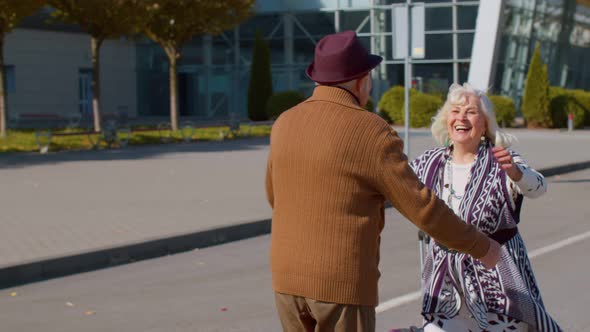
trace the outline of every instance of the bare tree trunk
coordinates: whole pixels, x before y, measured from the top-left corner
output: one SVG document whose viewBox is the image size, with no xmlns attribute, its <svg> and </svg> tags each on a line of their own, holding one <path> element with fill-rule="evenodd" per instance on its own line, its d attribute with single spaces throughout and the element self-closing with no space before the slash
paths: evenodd
<svg viewBox="0 0 590 332">
<path fill-rule="evenodd" d="M 100 38 L 91 37 L 91 45 L 93 73 L 92 79 L 93 101 L 93 108 L 94 128 L 95 132 L 100 132 L 102 128 L 101 125 L 100 100 L 100 48 L 104 39 Z"/>
<path fill-rule="evenodd" d="M 170 64 L 169 68 L 170 82 L 170 102 L 171 130 L 178 130 L 179 118 L 178 102 L 177 91 L 177 63 L 178 57 L 176 51 L 167 51 L 168 55 Z"/>
<path fill-rule="evenodd" d="M 0 37 L 0 137 L 2 138 L 6 137 L 7 133 L 7 109 L 5 85 L 4 57 L 3 49 L 4 43 L 4 37 L 2 34 Z"/>
</svg>

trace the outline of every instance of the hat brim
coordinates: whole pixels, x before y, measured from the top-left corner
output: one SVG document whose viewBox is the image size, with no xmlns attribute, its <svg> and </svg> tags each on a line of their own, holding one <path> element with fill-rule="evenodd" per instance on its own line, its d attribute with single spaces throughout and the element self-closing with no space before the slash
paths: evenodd
<svg viewBox="0 0 590 332">
<path fill-rule="evenodd" d="M 329 77 L 320 71 L 315 70 L 315 66 L 313 61 L 308 67 L 305 72 L 308 77 L 315 82 L 328 85 L 331 84 L 337 84 L 347 82 L 361 77 L 373 69 L 381 63 L 383 59 L 382 57 L 377 55 L 369 54 L 367 64 L 363 70 L 353 74 L 343 77 Z"/>
</svg>

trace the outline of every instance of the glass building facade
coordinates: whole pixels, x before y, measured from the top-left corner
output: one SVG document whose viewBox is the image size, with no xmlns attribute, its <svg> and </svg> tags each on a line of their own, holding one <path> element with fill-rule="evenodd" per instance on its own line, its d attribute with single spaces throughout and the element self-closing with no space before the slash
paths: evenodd
<svg viewBox="0 0 590 332">
<path fill-rule="evenodd" d="M 521 101 L 528 68 L 528 62 L 537 43 L 541 45 L 541 54 L 543 61 L 547 66 L 549 79 L 551 86 L 559 86 L 571 89 L 581 89 L 590 90 L 590 30 L 590 0 L 511 0 L 506 3 L 502 16 L 504 20 L 500 48 L 500 54 L 497 60 L 497 70 L 493 88 L 495 92 L 512 97 L 518 106 Z"/>
<path fill-rule="evenodd" d="M 255 9 L 256 14 L 243 24 L 216 37 L 207 36 L 196 38 L 185 47 L 179 68 L 179 98 L 181 115 L 204 119 L 225 118 L 234 113 L 243 118 L 247 117 L 247 95 L 251 57 L 256 31 L 260 30 L 270 46 L 274 91 L 297 90 L 309 95 L 314 85 L 305 75 L 304 70 L 313 58 L 314 47 L 321 37 L 338 31 L 355 30 L 362 41 L 371 52 L 382 56 L 385 62 L 373 72 L 374 86 L 373 99 L 377 100 L 382 93 L 394 85 L 402 85 L 404 81 L 404 59 L 393 59 L 394 37 L 393 7 L 405 4 L 406 0 L 258 0 Z M 562 0 L 506 0 L 503 7 L 502 26 L 492 91 L 513 97 L 518 103 L 526 79 L 527 63 L 537 41 L 541 42 L 543 59 L 548 65 L 551 84 L 574 88 L 589 88 L 590 65 L 584 63 L 590 49 L 590 1 Z M 445 93 L 450 83 L 467 81 L 469 72 L 479 6 L 480 1 L 450 0 L 423 0 L 425 11 L 425 58 L 412 60 L 411 75 L 417 88 L 427 92 Z M 148 41 L 142 41 L 137 44 L 137 82 L 139 115 L 168 115 L 168 64 L 166 56 L 158 46 Z"/>
</svg>

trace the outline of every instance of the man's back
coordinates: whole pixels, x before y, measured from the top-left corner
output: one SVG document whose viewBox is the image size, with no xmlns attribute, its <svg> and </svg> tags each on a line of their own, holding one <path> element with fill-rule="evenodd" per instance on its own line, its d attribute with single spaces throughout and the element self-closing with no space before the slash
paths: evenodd
<svg viewBox="0 0 590 332">
<path fill-rule="evenodd" d="M 379 235 L 383 226 L 383 209 L 384 197 L 376 190 L 374 182 L 377 178 L 375 165 L 379 158 L 375 141 L 388 126 L 379 117 L 360 108 L 348 92 L 334 87 L 317 87 L 312 98 L 288 111 L 279 118 L 273 127 L 271 146 L 272 181 L 274 201 L 271 252 L 271 264 L 275 291 L 304 296 L 328 302 L 375 305 L 377 300 L 377 290 L 379 251 Z"/>
</svg>

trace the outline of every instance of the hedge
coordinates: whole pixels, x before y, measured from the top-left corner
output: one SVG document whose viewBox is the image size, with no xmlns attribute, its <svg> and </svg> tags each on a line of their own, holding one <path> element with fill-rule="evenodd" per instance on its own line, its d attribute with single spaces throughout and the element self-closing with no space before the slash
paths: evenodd
<svg viewBox="0 0 590 332">
<path fill-rule="evenodd" d="M 384 118 L 389 122 L 397 124 L 402 124 L 404 121 L 404 86 L 394 86 L 385 92 L 382 96 L 378 104 L 378 107 Z M 418 92 L 413 88 L 410 92 L 411 96 Z"/>
<path fill-rule="evenodd" d="M 570 113 L 574 115 L 574 128 L 581 128 L 590 125 L 590 93 L 582 90 L 570 90 L 559 87 L 550 87 L 550 111 L 553 128 L 563 128 L 567 127 L 567 120 Z"/>
<path fill-rule="evenodd" d="M 305 97 L 300 92 L 296 91 L 287 91 L 283 92 L 277 93 L 270 97 L 266 105 L 266 112 L 267 116 L 271 119 L 275 119 L 279 117 L 283 112 L 304 101 Z"/>
<path fill-rule="evenodd" d="M 410 97 L 410 126 L 414 128 L 421 127 L 429 127 L 432 123 L 432 119 L 436 114 L 439 108 L 442 107 L 444 101 L 440 96 L 427 94 L 417 92 L 416 94 Z"/>
<path fill-rule="evenodd" d="M 493 105 L 496 118 L 496 120 L 500 126 L 509 127 L 513 121 L 516 115 L 515 105 L 512 99 L 508 97 L 496 95 L 490 95 L 489 98 Z"/>
</svg>

